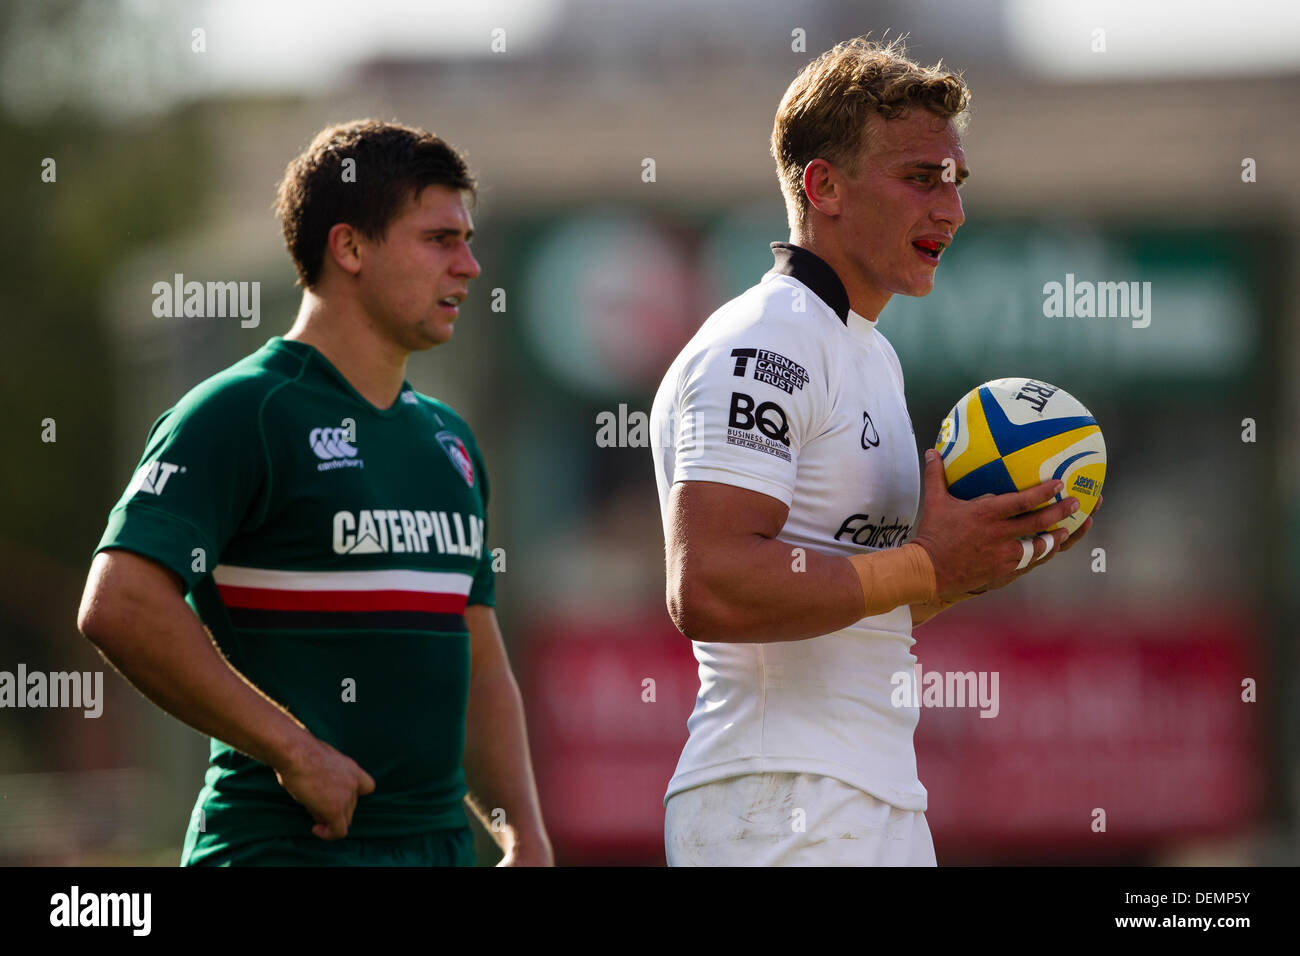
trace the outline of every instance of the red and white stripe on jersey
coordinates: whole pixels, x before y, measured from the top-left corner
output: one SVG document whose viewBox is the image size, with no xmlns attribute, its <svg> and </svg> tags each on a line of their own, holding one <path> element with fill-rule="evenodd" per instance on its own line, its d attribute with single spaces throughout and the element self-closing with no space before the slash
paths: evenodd
<svg viewBox="0 0 1300 956">
<path fill-rule="evenodd" d="M 281 611 L 412 611 L 458 615 L 464 613 L 473 580 L 472 575 L 460 572 L 433 572 L 408 570 L 326 571 L 287 571 L 220 565 L 212 571 L 222 602 L 229 608 Z"/>
</svg>

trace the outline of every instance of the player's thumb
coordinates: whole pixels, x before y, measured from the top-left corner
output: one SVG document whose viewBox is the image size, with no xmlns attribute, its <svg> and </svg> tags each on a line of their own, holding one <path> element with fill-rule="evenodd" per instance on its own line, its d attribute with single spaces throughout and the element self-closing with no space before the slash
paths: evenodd
<svg viewBox="0 0 1300 956">
<path fill-rule="evenodd" d="M 367 773 L 363 770 L 359 770 L 360 776 L 358 782 L 357 789 L 357 793 L 361 795 L 367 795 L 375 791 L 376 787 L 374 779 Z"/>
<path fill-rule="evenodd" d="M 927 449 L 924 454 L 925 461 L 924 470 L 924 480 L 926 495 L 947 494 L 947 484 L 943 465 L 941 457 L 935 449 Z"/>
</svg>

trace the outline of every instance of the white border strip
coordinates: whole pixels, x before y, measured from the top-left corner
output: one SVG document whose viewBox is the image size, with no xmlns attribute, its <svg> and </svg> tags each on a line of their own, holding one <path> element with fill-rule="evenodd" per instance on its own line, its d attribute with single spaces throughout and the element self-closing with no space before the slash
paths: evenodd
<svg viewBox="0 0 1300 956">
<path fill-rule="evenodd" d="M 473 582 L 472 575 L 462 572 L 433 572 L 406 570 L 330 571 L 289 571 L 218 565 L 212 572 L 217 585 L 289 591 L 370 591 L 393 590 L 447 594 L 469 595 Z"/>
</svg>

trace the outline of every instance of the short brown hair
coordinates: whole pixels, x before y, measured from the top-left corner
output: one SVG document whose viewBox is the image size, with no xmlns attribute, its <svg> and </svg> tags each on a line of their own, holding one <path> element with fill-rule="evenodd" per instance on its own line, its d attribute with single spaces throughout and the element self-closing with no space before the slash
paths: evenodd
<svg viewBox="0 0 1300 956">
<path fill-rule="evenodd" d="M 382 241 L 391 222 L 429 185 L 438 185 L 476 195 L 476 184 L 463 157 L 440 137 L 421 129 L 370 118 L 328 127 L 317 134 L 305 151 L 289 163 L 278 189 L 274 208 L 301 283 L 310 289 L 320 278 L 329 231 L 336 223 L 347 223 L 371 240 Z M 353 159 L 352 177 L 345 181 L 344 160 Z"/>
<path fill-rule="evenodd" d="M 913 107 L 921 107 L 945 119 L 957 118 L 958 128 L 964 127 L 972 95 L 959 74 L 945 71 L 941 62 L 932 67 L 922 67 L 907 57 L 901 36 L 885 45 L 860 37 L 839 44 L 807 64 L 791 83 L 778 106 L 770 143 L 792 227 L 803 223 L 809 207 L 803 184 L 803 173 L 808 163 L 820 157 L 855 174 L 856 162 L 866 144 L 867 118 L 873 113 L 887 120 L 904 117 Z"/>
</svg>

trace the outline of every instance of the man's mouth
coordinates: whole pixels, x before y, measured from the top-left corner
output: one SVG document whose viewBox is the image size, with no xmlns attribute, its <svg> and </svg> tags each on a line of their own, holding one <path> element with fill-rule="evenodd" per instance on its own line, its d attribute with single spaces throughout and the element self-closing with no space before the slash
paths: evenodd
<svg viewBox="0 0 1300 956">
<path fill-rule="evenodd" d="M 440 305 L 451 308 L 456 309 L 465 298 L 465 294 L 453 294 L 438 300 Z"/>
<path fill-rule="evenodd" d="M 937 262 L 945 247 L 944 243 L 936 240 L 918 240 L 911 244 L 920 252 L 927 257 Z"/>
</svg>

